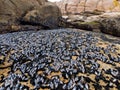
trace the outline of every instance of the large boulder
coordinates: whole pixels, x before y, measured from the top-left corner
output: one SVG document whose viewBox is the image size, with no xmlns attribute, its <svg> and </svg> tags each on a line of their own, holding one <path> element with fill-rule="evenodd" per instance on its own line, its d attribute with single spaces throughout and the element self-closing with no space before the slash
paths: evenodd
<svg viewBox="0 0 120 90">
<path fill-rule="evenodd" d="M 63 17 L 65 24 L 64 26 L 67 27 L 72 28 L 70 27 L 74 28 L 86 30 L 91 31 L 97 32 L 101 32 L 116 36 L 120 37 L 120 14 L 119 12 L 116 12 L 112 13 L 106 13 L 99 15 L 85 16 L 87 15 L 73 15 L 63 16 Z"/>
<path fill-rule="evenodd" d="M 110 35 L 119 36 L 120 38 L 120 17 L 116 16 L 118 17 L 113 17 L 105 18 L 100 20 L 100 28 L 103 33 L 112 34 Z"/>
<path fill-rule="evenodd" d="M 8 25 L 21 24 L 25 24 L 40 25 L 45 27 L 54 28 L 58 27 L 59 23 L 59 18 L 61 17 L 61 13 L 59 9 L 55 4 L 51 3 L 46 0 L 0 0 L 0 24 Z"/>
</svg>

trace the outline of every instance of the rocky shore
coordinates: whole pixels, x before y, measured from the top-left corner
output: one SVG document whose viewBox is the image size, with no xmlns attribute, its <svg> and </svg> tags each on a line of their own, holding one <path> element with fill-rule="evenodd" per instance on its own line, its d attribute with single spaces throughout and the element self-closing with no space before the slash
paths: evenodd
<svg viewBox="0 0 120 90">
<path fill-rule="evenodd" d="M 83 29 L 83 30 L 96 32 L 109 34 L 112 35 L 119 37 L 120 37 L 120 14 L 119 12 L 107 13 L 95 14 L 99 12 L 85 12 L 83 13 L 82 13 L 78 15 L 72 14 L 68 15 L 64 15 L 62 16 L 63 20 L 64 24 L 63 22 L 63 27 L 66 28 L 70 27 L 69 28 Z"/>
<path fill-rule="evenodd" d="M 48 2 L 47 0 L 25 0 L 8 0 L 10 1 L 1 0 L 0 3 L 0 33 L 14 32 L 19 31 L 25 31 L 34 30 L 40 30 L 45 29 L 43 30 L 49 29 L 68 28 L 72 28 L 81 29 L 89 31 L 93 31 L 102 33 L 106 33 L 112 35 L 120 37 L 120 20 L 119 22 L 120 13 L 118 12 L 107 13 L 103 12 L 95 11 L 88 11 L 90 10 L 78 13 L 80 14 L 71 14 L 73 13 L 67 14 L 66 12 L 66 18 L 62 12 L 61 14 L 62 9 L 58 7 L 55 3 Z M 97 0 L 93 0 L 95 1 Z M 88 4 L 90 4 L 89 2 Z"/>
<path fill-rule="evenodd" d="M 0 90 L 120 90 L 120 12 L 108 13 L 102 13 L 98 11 L 92 12 L 85 12 L 77 14 L 71 14 L 67 13 L 64 17 L 61 12 L 61 11 L 55 3 L 48 2 L 47 0 L 0 0 Z M 88 0 L 87 5 L 91 0 L 89 0 Z M 92 0 L 93 2 L 98 0 Z M 107 3 L 109 1 L 104 1 Z M 99 4 L 102 0 L 97 5 L 99 6 Z"/>
<path fill-rule="evenodd" d="M 76 90 L 80 89 L 87 90 L 119 90 L 120 88 L 120 42 L 119 38 L 103 34 L 85 31 L 83 31 L 75 29 L 58 29 L 60 30 L 34 31 L 28 31 L 12 33 L 8 33 L 6 34 L 0 35 L 0 90 L 52 90 L 50 89 L 57 90 Z"/>
</svg>

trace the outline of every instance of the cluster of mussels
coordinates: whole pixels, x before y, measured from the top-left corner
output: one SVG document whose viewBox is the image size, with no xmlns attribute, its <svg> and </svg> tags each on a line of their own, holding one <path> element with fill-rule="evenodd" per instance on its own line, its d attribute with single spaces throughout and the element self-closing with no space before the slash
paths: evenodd
<svg viewBox="0 0 120 90">
<path fill-rule="evenodd" d="M 99 44 L 100 39 L 90 32 L 84 32 L 68 30 L 54 30 L 52 31 L 45 31 L 31 32 L 33 31 L 25 32 L 19 32 L 7 34 L 0 35 L 0 90 L 55 90 L 116 90 L 116 89 L 120 90 L 120 46 L 116 44 L 111 43 L 107 43 L 101 40 Z"/>
</svg>

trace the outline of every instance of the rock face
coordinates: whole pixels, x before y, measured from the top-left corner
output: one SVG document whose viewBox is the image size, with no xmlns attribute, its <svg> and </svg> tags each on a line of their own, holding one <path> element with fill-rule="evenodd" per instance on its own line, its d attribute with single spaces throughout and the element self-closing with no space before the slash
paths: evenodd
<svg viewBox="0 0 120 90">
<path fill-rule="evenodd" d="M 120 38 L 120 17 L 114 17 L 110 18 L 102 19 L 100 22 L 100 28 L 103 33 L 111 34 L 112 35 L 119 36 Z"/>
<path fill-rule="evenodd" d="M 106 13 L 99 15 L 87 15 L 87 16 L 83 14 L 84 15 L 73 15 L 63 16 L 63 17 L 65 20 L 65 27 L 74 28 L 81 29 L 89 31 L 101 32 L 116 36 L 120 37 L 120 20 L 119 16 L 120 18 L 120 13 L 118 12 L 114 12 L 112 13 Z"/>
<path fill-rule="evenodd" d="M 0 0 L 0 24 L 4 24 L 6 25 L 11 24 L 9 25 L 14 24 L 26 24 L 39 25 L 51 28 L 55 28 L 58 27 L 59 21 L 58 19 L 61 17 L 61 13 L 59 9 L 55 4 L 51 3 L 46 0 Z"/>
<path fill-rule="evenodd" d="M 66 13 L 65 6 L 67 10 L 68 13 L 78 13 L 86 11 L 94 11 L 95 10 L 108 12 L 109 11 L 120 11 L 120 7 L 118 6 L 120 6 L 119 1 L 115 0 L 62 0 L 62 1 L 57 3 L 60 8 L 61 8 L 63 12 L 61 13 Z M 67 7 L 66 6 L 66 2 L 68 4 Z M 118 2 L 115 2 L 116 1 Z"/>
</svg>

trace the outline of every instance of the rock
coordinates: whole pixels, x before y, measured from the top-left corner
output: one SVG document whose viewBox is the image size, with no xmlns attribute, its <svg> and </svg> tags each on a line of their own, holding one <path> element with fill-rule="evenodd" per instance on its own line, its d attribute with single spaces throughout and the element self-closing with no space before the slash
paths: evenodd
<svg viewBox="0 0 120 90">
<path fill-rule="evenodd" d="M 60 7 L 63 14 L 67 14 L 65 13 L 70 14 L 68 13 L 75 14 L 81 14 L 79 13 L 87 11 L 92 12 L 96 11 L 96 10 L 101 12 L 102 11 L 103 12 L 120 11 L 119 4 L 119 0 L 117 0 L 116 1 L 118 5 L 115 6 L 114 2 L 112 2 L 116 0 L 61 0 L 60 2 L 57 2 L 58 6 Z"/>
<path fill-rule="evenodd" d="M 100 25 L 99 21 L 100 17 L 99 15 L 91 16 L 88 17 L 83 15 L 68 15 L 67 19 L 66 17 L 62 17 L 66 20 L 65 24 L 66 22 L 66 25 L 65 27 L 69 28 L 67 27 L 72 28 L 70 27 L 74 28 L 81 29 L 89 31 L 93 31 L 98 32 L 99 31 L 100 33 L 99 25 L 100 27 Z"/>
<path fill-rule="evenodd" d="M 59 19 L 61 16 L 61 15 L 60 11 L 58 7 L 51 3 L 46 3 L 46 4 L 42 6 L 39 10 L 33 10 L 28 12 L 23 18 L 23 22 L 27 22 L 33 24 L 31 23 L 36 24 L 38 24 L 39 26 L 39 24 L 49 28 L 57 28 L 59 23 Z"/>
<path fill-rule="evenodd" d="M 110 18 L 105 18 L 100 20 L 100 28 L 103 33 L 112 34 L 110 35 L 119 36 L 120 38 L 120 18 L 118 17 L 108 17 Z"/>
<path fill-rule="evenodd" d="M 61 17 L 61 13 L 59 9 L 55 4 L 51 3 L 46 0 L 28 0 L 30 1 L 26 0 L 1 0 L 0 3 L 0 24 L 9 25 L 29 24 L 36 25 L 40 25 L 44 27 L 53 28 L 55 28 L 59 26 L 59 18 Z"/>
<path fill-rule="evenodd" d="M 119 16 L 120 18 L 120 14 L 119 12 L 116 12 L 112 13 L 106 13 L 99 15 L 86 16 L 84 15 L 68 15 L 68 17 L 66 16 L 63 17 L 65 21 L 62 21 L 67 25 L 64 25 L 64 27 L 71 28 L 84 29 L 82 30 L 92 31 L 105 33 L 116 36 L 120 36 L 120 24 L 119 26 L 120 21 L 118 20 L 120 20 Z"/>
<path fill-rule="evenodd" d="M 99 22 L 94 21 L 88 22 L 78 22 L 80 21 L 72 23 L 75 28 L 81 29 L 89 31 L 97 31 L 95 32 L 99 31 L 100 33 L 99 26 L 100 25 Z"/>
</svg>

